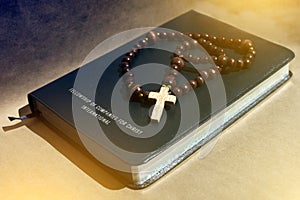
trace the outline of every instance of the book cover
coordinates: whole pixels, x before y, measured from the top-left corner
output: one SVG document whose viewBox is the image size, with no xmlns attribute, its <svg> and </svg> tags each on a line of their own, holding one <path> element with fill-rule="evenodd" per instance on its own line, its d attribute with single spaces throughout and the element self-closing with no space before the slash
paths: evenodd
<svg viewBox="0 0 300 200">
<path fill-rule="evenodd" d="M 149 119 L 149 114 L 154 105 L 147 105 L 137 101 L 129 101 L 128 94 L 123 93 L 121 76 L 119 66 L 124 56 L 134 45 L 138 39 L 129 41 L 125 44 L 90 62 L 78 69 L 32 92 L 28 96 L 31 110 L 59 129 L 70 138 L 85 148 L 102 163 L 120 172 L 120 176 L 128 180 L 128 185 L 137 188 L 145 187 L 159 178 L 203 145 L 219 134 L 221 130 L 233 122 L 290 77 L 287 66 L 294 56 L 293 52 L 286 48 L 238 29 L 212 18 L 193 11 L 190 11 L 162 25 L 161 27 L 180 32 L 197 32 L 232 38 L 240 38 L 253 40 L 257 54 L 251 65 L 246 69 L 218 76 L 219 82 L 212 81 L 179 98 L 175 105 L 167 106 L 160 123 L 152 123 Z M 143 84 L 145 89 L 152 90 L 158 90 L 166 67 L 169 65 L 173 52 L 162 48 L 144 48 L 135 60 L 133 69 L 137 83 Z M 189 80 L 195 77 L 194 73 L 182 73 L 183 78 Z M 234 51 L 228 50 L 229 55 L 238 56 Z"/>
</svg>

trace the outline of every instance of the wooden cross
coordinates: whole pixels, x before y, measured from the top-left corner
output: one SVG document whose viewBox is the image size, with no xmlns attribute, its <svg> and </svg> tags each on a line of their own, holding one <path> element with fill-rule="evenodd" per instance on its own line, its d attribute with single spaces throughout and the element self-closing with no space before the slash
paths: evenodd
<svg viewBox="0 0 300 200">
<path fill-rule="evenodd" d="M 163 111 L 165 103 L 166 102 L 172 102 L 174 105 L 176 102 L 176 96 L 168 94 L 169 89 L 170 88 L 164 85 L 160 88 L 159 94 L 158 92 L 150 92 L 148 98 L 152 99 L 156 99 L 156 103 L 153 110 L 150 119 L 159 122 L 161 118 Z"/>
</svg>

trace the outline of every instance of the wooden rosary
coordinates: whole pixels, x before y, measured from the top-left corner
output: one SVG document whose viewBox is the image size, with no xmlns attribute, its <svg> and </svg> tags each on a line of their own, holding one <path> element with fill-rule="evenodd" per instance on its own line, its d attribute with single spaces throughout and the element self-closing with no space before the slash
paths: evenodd
<svg viewBox="0 0 300 200">
<path fill-rule="evenodd" d="M 206 80 L 212 79 L 218 75 L 218 71 L 222 74 L 224 74 L 245 69 L 251 64 L 256 54 L 256 52 L 252 41 L 248 39 L 237 39 L 227 38 L 222 36 L 218 37 L 204 33 L 188 33 L 184 34 L 175 32 L 160 32 L 150 31 L 145 38 L 141 40 L 124 56 L 120 65 L 121 71 L 124 76 L 124 82 L 135 99 L 146 100 L 157 99 L 150 118 L 155 121 L 159 122 L 162 115 L 165 103 L 166 102 L 176 103 L 176 97 L 186 94 L 190 91 L 204 84 Z M 170 64 L 171 68 L 166 74 L 164 78 L 159 92 L 150 91 L 144 91 L 140 84 L 135 83 L 134 75 L 131 71 L 131 64 L 142 48 L 152 45 L 159 40 L 178 41 L 182 41 L 185 35 L 191 38 L 191 41 L 183 41 L 175 50 Z M 198 76 L 194 79 L 188 81 L 190 82 L 178 86 L 176 84 L 176 77 L 181 70 L 184 71 L 196 72 Z M 200 74 L 195 68 L 186 67 L 186 63 L 199 64 L 207 64 L 211 59 L 216 65 L 206 70 L 200 70 Z M 196 56 L 187 51 L 195 47 L 199 44 L 209 53 L 210 57 L 204 56 Z M 243 57 L 235 59 L 226 55 L 223 48 L 228 48 L 233 49 L 243 55 Z"/>
</svg>

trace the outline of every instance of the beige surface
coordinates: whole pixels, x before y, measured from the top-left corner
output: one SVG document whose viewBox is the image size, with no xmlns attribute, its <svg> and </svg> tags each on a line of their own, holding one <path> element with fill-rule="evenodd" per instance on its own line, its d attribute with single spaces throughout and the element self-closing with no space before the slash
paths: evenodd
<svg viewBox="0 0 300 200">
<path fill-rule="evenodd" d="M 145 189 L 136 191 L 125 187 L 102 170 L 97 171 L 97 166 L 82 156 L 72 157 L 74 163 L 87 163 L 80 169 L 59 152 L 74 155 L 78 151 L 55 136 L 55 133 L 38 120 L 32 120 L 28 122 L 30 128 L 23 126 L 7 131 L 0 129 L 0 199 L 163 199 L 206 199 L 300 199 L 300 102 L 300 82 L 299 78 L 300 70 L 297 65 L 300 61 L 297 56 L 300 52 L 300 28 L 297 21 L 300 17 L 300 7 L 298 2 L 292 1 L 285 3 L 278 1 L 258 1 L 252 5 L 230 1 L 219 2 L 215 0 L 209 2 L 196 2 L 190 6 L 198 10 L 248 31 L 291 48 L 296 54 L 296 59 L 292 62 L 291 69 L 294 75 L 290 81 L 248 113 L 225 131 L 223 135 L 211 153 L 202 160 L 197 152 L 156 183 Z M 1 113 L 0 123 L 2 127 L 13 125 L 5 118 L 9 115 L 17 115 L 17 109 L 26 105 L 26 93 L 44 84 L 66 72 L 62 67 L 61 70 L 54 73 L 45 75 L 43 81 L 39 79 L 38 83 L 31 82 L 18 86 L 11 86 L 1 92 L 5 94 L 1 99 L 0 105 Z M 57 142 L 64 149 L 56 149 L 41 137 Z M 249 11 L 239 12 L 244 6 L 249 7 Z M 87 175 L 88 172 L 94 179 Z M 174 13 L 170 18 L 178 14 Z M 83 172 L 83 168 L 87 173 Z"/>
</svg>

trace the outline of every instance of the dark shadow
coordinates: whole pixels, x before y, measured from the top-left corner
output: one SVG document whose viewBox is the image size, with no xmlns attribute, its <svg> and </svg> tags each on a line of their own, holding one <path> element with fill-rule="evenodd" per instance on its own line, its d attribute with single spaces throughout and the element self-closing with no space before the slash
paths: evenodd
<svg viewBox="0 0 300 200">
<path fill-rule="evenodd" d="M 92 178 L 99 183 L 105 187 L 112 190 L 118 190 L 127 187 L 123 183 L 116 178 L 118 174 L 108 167 L 102 164 L 96 159 L 86 150 L 82 148 L 78 145 L 64 137 L 64 136 L 61 132 L 45 122 L 39 118 L 31 118 L 20 122 L 14 125 L 2 127 L 5 132 L 18 128 L 24 125 L 32 131 L 41 137 L 45 140 L 83 171 Z M 19 109 L 20 116 L 25 115 L 31 113 L 29 106 L 28 105 Z"/>
</svg>

